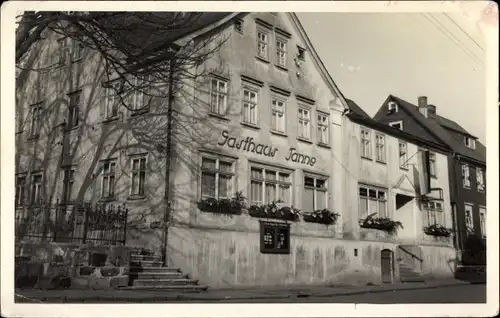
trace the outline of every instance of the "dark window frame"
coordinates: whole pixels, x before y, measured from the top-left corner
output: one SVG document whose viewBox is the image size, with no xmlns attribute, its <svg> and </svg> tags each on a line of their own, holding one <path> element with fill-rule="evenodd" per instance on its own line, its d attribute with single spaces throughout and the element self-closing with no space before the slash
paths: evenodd
<svg viewBox="0 0 500 318">
<path fill-rule="evenodd" d="M 290 230 L 290 224 L 286 223 L 282 223 L 265 221 L 260 221 L 260 252 L 264 254 L 290 254 L 290 239 L 291 235 Z M 265 243 L 265 236 L 266 230 L 271 230 L 272 232 L 273 247 L 267 247 Z M 278 234 L 284 233 L 286 238 L 285 239 L 286 244 L 281 248 L 277 246 L 278 238 Z"/>
</svg>

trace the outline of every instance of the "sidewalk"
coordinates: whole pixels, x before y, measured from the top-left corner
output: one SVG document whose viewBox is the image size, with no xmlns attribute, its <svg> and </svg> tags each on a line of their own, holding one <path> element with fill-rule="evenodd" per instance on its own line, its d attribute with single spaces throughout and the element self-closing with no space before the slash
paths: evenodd
<svg viewBox="0 0 500 318">
<path fill-rule="evenodd" d="M 15 301 L 35 303 L 39 302 L 56 303 L 111 302 L 135 302 L 148 303 L 194 301 L 198 300 L 205 301 L 241 300 L 243 302 L 250 299 L 257 300 L 266 300 L 301 297 L 330 297 L 404 290 L 429 289 L 443 287 L 466 285 L 471 283 L 455 280 L 446 280 L 444 281 L 434 281 L 418 283 L 400 283 L 371 286 L 310 286 L 282 288 L 254 288 L 222 289 L 210 289 L 206 292 L 198 293 L 185 293 L 158 291 L 93 290 L 17 290 Z"/>
</svg>

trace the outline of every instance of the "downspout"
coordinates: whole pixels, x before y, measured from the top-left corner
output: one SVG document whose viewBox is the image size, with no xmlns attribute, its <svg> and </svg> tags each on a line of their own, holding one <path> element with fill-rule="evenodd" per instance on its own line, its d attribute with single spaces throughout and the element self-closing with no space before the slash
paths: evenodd
<svg viewBox="0 0 500 318">
<path fill-rule="evenodd" d="M 172 142 L 172 117 L 174 96 L 173 95 L 173 88 L 174 82 L 173 78 L 174 74 L 174 66 L 175 64 L 174 57 L 170 57 L 170 67 L 168 96 L 167 111 L 167 141 L 165 155 L 166 155 L 165 168 L 165 183 L 164 202 L 165 208 L 164 213 L 163 228 L 162 260 L 164 266 L 167 266 L 167 258 L 168 234 L 169 222 L 171 209 L 170 186 L 170 176 L 171 158 L 172 150 L 171 152 Z"/>
<path fill-rule="evenodd" d="M 462 234 L 460 226 L 460 221 L 458 217 L 457 204 L 458 188 L 456 174 L 456 157 L 458 157 L 456 153 L 452 153 L 452 177 L 454 189 L 452 207 L 452 215 L 454 223 L 456 233 L 455 238 L 455 247 L 458 251 L 459 256 L 462 249 Z"/>
</svg>

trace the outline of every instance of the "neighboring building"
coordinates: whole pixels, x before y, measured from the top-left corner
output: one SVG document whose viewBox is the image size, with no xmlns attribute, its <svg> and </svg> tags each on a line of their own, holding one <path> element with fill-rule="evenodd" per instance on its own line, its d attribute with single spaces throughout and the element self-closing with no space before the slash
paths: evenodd
<svg viewBox="0 0 500 318">
<path fill-rule="evenodd" d="M 477 138 L 468 132 L 455 122 L 437 114 L 436 106 L 427 103 L 427 97 L 423 96 L 418 98 L 418 105 L 414 105 L 397 97 L 390 95 L 383 104 L 373 119 L 390 126 L 400 125 L 400 129 L 407 133 L 429 141 L 439 142 L 448 146 L 451 150 L 448 156 L 448 171 L 450 186 L 450 198 L 455 217 L 456 239 L 455 243 L 458 250 L 463 250 L 469 237 L 476 236 L 483 239 L 484 245 L 486 236 L 486 148 Z"/>
<path fill-rule="evenodd" d="M 343 211 L 351 220 L 344 219 L 344 236 L 351 235 L 356 239 L 372 241 L 384 241 L 389 249 L 393 251 L 393 265 L 400 279 L 416 279 L 428 277 L 453 277 L 455 254 L 451 235 L 447 237 L 432 235 L 430 227 L 439 226 L 449 229 L 453 228 L 453 224 L 448 176 L 447 146 L 437 142 L 430 141 L 408 133 L 396 127 L 390 127 L 374 120 L 352 101 L 349 100 L 348 120 L 343 122 L 343 159 L 346 170 L 344 185 L 345 191 L 345 203 Z M 403 227 L 399 229 L 396 236 L 390 236 L 382 231 L 359 227 L 358 222 L 374 212 L 377 217 L 386 217 L 392 220 L 401 222 Z M 375 247 L 375 251 L 370 251 L 376 255 L 380 254 L 380 247 Z"/>
</svg>

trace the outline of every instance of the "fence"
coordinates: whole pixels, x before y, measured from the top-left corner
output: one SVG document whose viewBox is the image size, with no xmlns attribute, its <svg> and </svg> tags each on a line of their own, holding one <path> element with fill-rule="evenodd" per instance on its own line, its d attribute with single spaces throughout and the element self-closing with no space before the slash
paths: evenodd
<svg viewBox="0 0 500 318">
<path fill-rule="evenodd" d="M 100 243 L 112 245 L 125 244 L 127 223 L 128 209 L 122 206 L 98 204 L 94 205 L 86 204 L 68 205 L 70 204 L 59 204 L 51 205 L 45 204 L 41 206 L 33 206 L 16 208 L 15 217 L 15 232 L 16 240 L 28 240 L 37 242 L 46 241 L 50 241 L 72 243 Z"/>
</svg>

